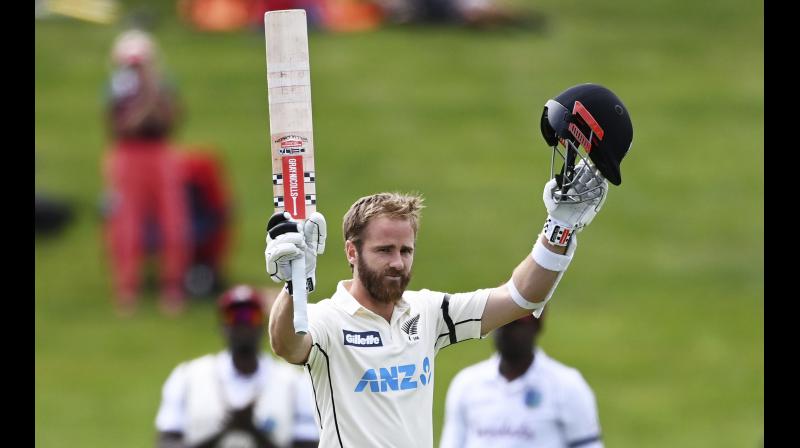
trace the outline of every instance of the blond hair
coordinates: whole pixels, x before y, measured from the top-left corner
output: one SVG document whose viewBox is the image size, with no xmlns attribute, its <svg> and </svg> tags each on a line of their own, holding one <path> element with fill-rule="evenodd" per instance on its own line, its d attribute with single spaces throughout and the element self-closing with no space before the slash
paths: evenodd
<svg viewBox="0 0 800 448">
<path fill-rule="evenodd" d="M 418 230 L 420 217 L 424 199 L 420 194 L 406 194 L 391 192 L 393 193 L 380 193 L 360 198 L 352 205 L 343 218 L 343 233 L 345 241 L 350 240 L 360 248 L 362 233 L 372 219 L 379 217 L 386 217 L 407 220 L 411 224 L 415 237 Z"/>
</svg>

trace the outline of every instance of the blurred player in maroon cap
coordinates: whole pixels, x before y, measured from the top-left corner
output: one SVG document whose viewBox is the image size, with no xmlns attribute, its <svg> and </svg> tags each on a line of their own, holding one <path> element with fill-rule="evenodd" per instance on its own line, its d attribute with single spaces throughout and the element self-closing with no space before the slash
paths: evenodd
<svg viewBox="0 0 800 448">
<path fill-rule="evenodd" d="M 175 90 L 166 81 L 159 67 L 156 44 L 150 35 L 143 31 L 133 29 L 123 33 L 115 40 L 111 55 L 113 71 L 110 81 L 107 116 L 110 133 L 113 141 L 104 161 L 104 173 L 111 191 L 108 235 L 112 257 L 117 310 L 122 316 L 134 313 L 141 282 L 141 270 L 145 253 L 145 223 L 150 219 L 159 229 L 161 310 L 169 314 L 179 313 L 184 307 L 185 295 L 182 284 L 187 262 L 190 241 L 188 215 L 179 162 L 175 151 L 170 148 L 169 138 L 177 123 L 180 113 Z"/>
<path fill-rule="evenodd" d="M 221 294 L 217 307 L 221 329 L 228 346 L 225 350 L 179 364 L 172 372 L 163 387 L 161 402 L 156 419 L 159 447 L 231 447 L 254 448 L 277 447 L 316 447 L 319 436 L 314 414 L 312 389 L 310 382 L 301 369 L 261 352 L 268 310 L 277 293 L 276 290 L 259 291 L 247 285 L 238 285 Z"/>
</svg>

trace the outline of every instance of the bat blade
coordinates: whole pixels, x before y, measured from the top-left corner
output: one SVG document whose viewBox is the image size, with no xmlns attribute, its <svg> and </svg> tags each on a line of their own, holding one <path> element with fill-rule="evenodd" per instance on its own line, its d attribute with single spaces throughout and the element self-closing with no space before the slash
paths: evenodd
<svg viewBox="0 0 800 448">
<path fill-rule="evenodd" d="M 267 51 L 267 75 L 273 182 L 273 205 L 277 211 L 288 211 L 294 219 L 302 220 L 316 210 L 316 174 L 314 164 L 314 149 L 309 56 L 306 17 L 305 10 L 268 11 L 265 15 L 265 35 Z"/>
<path fill-rule="evenodd" d="M 265 13 L 265 31 L 268 93 L 273 189 L 273 204 L 276 211 L 288 211 L 293 218 L 301 221 L 316 210 L 316 174 L 314 166 L 314 147 L 311 99 L 310 67 L 306 15 L 304 9 L 272 11 Z M 292 260 L 292 292 L 294 312 L 293 322 L 296 333 L 303 334 L 308 332 L 305 259 Z"/>
</svg>

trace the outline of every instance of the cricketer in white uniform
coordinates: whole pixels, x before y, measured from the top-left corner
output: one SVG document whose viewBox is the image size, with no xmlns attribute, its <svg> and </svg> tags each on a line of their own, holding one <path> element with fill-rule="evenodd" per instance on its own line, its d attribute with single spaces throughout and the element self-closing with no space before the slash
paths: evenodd
<svg viewBox="0 0 800 448">
<path fill-rule="evenodd" d="M 258 353 L 263 327 L 265 307 L 263 299 L 257 291 L 249 286 L 242 285 L 230 289 L 219 300 L 220 317 L 229 343 L 227 349 L 179 364 L 171 373 L 163 387 L 162 398 L 155 422 L 159 434 L 158 447 L 172 447 L 264 448 L 281 447 L 316 447 L 319 437 L 318 426 L 315 421 L 313 392 L 308 378 L 301 369 L 264 353 Z"/>
<path fill-rule="evenodd" d="M 533 313 L 538 318 L 571 260 L 577 245 L 575 234 L 587 226 L 604 204 L 609 182 L 621 184 L 620 163 L 632 144 L 632 126 L 626 108 L 613 92 L 599 85 L 583 84 L 570 88 L 545 104 L 540 124 L 545 141 L 553 149 L 552 165 L 559 154 L 564 163 L 559 174 L 553 169 L 542 195 L 549 216 L 530 253 L 514 269 L 509 280 L 500 286 L 456 295 L 429 290 L 406 291 L 411 275 L 422 197 L 385 192 L 361 198 L 351 206 L 343 218 L 344 250 L 353 278 L 340 282 L 333 297 L 308 306 L 308 333 L 296 333 L 293 322 L 294 308 L 288 285 L 277 298 L 270 313 L 269 332 L 273 351 L 291 363 L 304 365 L 311 376 L 321 434 L 320 447 L 432 447 L 432 412 L 435 357 L 441 348 L 468 339 L 482 337 L 502 325 Z M 316 257 L 324 251 L 327 228 L 324 217 L 317 211 L 298 224 L 287 212 L 273 214 L 267 225 L 266 271 L 275 282 L 288 282 L 292 277 L 291 260 L 304 259 L 309 292 L 314 290 Z M 487 237 L 503 236 L 502 220 L 497 219 L 498 227 L 486 232 Z"/>
<path fill-rule="evenodd" d="M 468 367 L 458 373 L 450 384 L 447 395 L 444 426 L 439 448 L 476 448 L 480 447 L 509 448 L 535 447 L 540 448 L 603 448 L 597 406 L 593 392 L 579 371 L 555 360 L 534 344 L 542 322 L 529 316 L 497 328 L 494 336 L 497 352 L 489 359 Z"/>
<path fill-rule="evenodd" d="M 273 351 L 291 363 L 304 364 L 311 377 L 321 432 L 320 447 L 430 447 L 433 443 L 432 417 L 435 358 L 440 349 L 456 342 L 482 337 L 498 326 L 522 316 L 540 312 L 575 249 L 575 240 L 566 254 L 553 252 L 566 247 L 554 247 L 541 238 L 534 247 L 533 256 L 526 257 L 514 272 L 513 281 L 500 287 L 456 294 L 426 290 L 405 291 L 410 278 L 418 215 L 422 206 L 420 197 L 386 193 L 360 198 L 344 217 L 345 251 L 353 270 L 353 279 L 340 282 L 333 297 L 308 306 L 309 333 L 302 335 L 294 334 L 292 300 L 286 289 L 277 297 L 271 313 L 270 335 Z M 287 214 L 275 214 L 270 221 L 267 254 L 268 272 L 283 279 L 291 278 L 288 262 L 282 268 L 277 253 L 297 254 L 300 240 L 306 242 L 302 253 L 317 252 L 324 220 L 318 212 L 305 221 L 304 238 Z M 288 227 L 295 231 L 280 233 L 274 230 Z M 306 264 L 316 261 L 306 255 Z M 536 298 L 532 303 L 523 297 Z"/>
</svg>

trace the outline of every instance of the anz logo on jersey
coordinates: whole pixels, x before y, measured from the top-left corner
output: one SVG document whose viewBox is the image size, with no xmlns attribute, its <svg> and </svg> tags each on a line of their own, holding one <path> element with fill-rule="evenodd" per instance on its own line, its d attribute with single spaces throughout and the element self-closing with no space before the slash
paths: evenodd
<svg viewBox="0 0 800 448">
<path fill-rule="evenodd" d="M 384 392 L 415 389 L 426 385 L 431 382 L 432 376 L 432 371 L 428 357 L 424 357 L 420 370 L 418 374 L 417 365 L 413 364 L 400 365 L 376 369 L 367 369 L 362 376 L 355 388 L 353 392 L 362 392 L 366 390 L 379 393 Z"/>
</svg>

